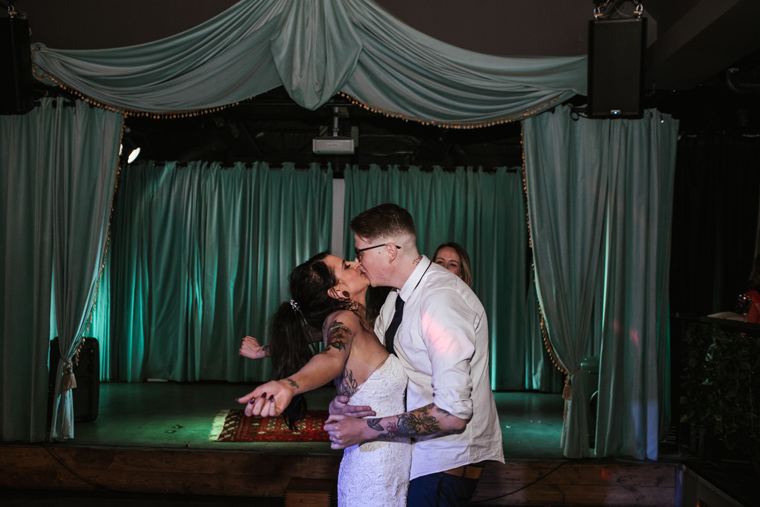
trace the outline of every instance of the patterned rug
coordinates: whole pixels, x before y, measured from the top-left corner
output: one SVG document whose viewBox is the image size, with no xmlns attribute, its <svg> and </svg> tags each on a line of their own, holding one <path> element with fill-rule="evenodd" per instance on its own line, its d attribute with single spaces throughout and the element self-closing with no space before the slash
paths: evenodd
<svg viewBox="0 0 760 507">
<path fill-rule="evenodd" d="M 329 441 L 329 436 L 323 429 L 324 423 L 329 414 L 326 410 L 309 410 L 305 418 L 297 423 L 297 428 L 294 432 L 288 428 L 282 417 L 264 418 L 256 416 L 246 417 L 243 410 L 235 409 L 221 411 L 215 418 L 209 440 L 221 442 L 302 442 Z"/>
</svg>

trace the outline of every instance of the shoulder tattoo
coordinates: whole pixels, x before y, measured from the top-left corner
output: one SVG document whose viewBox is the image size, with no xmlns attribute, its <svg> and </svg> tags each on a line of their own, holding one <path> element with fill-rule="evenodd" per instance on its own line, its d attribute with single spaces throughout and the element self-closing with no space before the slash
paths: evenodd
<svg viewBox="0 0 760 507">
<path fill-rule="evenodd" d="M 339 350 L 345 350 L 347 346 L 345 345 L 350 334 L 350 329 L 340 321 L 335 321 L 331 323 L 326 331 L 327 337 L 327 345 L 325 349 L 325 352 L 331 348 Z"/>
</svg>

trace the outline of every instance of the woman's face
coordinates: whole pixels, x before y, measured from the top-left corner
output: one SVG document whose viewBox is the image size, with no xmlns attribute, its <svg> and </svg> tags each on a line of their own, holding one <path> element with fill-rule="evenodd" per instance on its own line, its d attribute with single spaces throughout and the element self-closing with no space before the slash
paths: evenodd
<svg viewBox="0 0 760 507">
<path fill-rule="evenodd" d="M 462 279 L 462 271 L 460 258 L 455 249 L 450 247 L 443 247 L 438 250 L 435 256 L 434 262 L 444 267 L 455 274 Z"/>
<path fill-rule="evenodd" d="M 339 291 L 348 291 L 352 299 L 364 305 L 364 295 L 369 285 L 369 281 L 359 268 L 360 264 L 357 262 L 350 262 L 333 255 L 328 255 L 323 262 L 331 269 L 338 282 Z M 359 296 L 359 300 L 354 299 L 355 295 Z"/>
</svg>

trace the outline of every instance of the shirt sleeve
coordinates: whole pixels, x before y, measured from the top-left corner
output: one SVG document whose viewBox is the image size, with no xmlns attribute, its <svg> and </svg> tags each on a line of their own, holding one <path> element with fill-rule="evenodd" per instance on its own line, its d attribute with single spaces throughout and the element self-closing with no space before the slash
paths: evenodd
<svg viewBox="0 0 760 507">
<path fill-rule="evenodd" d="M 473 405 L 471 396 L 473 385 L 471 373 L 471 363 L 475 350 L 475 337 L 478 317 L 474 311 L 466 305 L 459 294 L 454 290 L 438 289 L 427 296 L 423 309 L 421 325 L 423 338 L 427 343 L 428 355 L 431 363 L 433 399 L 436 406 L 462 419 L 468 420 L 472 417 Z"/>
</svg>

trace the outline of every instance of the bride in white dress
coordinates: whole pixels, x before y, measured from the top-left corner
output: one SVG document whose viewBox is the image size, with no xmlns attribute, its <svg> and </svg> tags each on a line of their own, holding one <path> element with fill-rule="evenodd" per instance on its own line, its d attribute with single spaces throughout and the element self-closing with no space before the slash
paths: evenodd
<svg viewBox="0 0 760 507">
<path fill-rule="evenodd" d="M 291 427 L 307 413 L 303 394 L 333 380 L 339 394 L 350 397 L 350 404 L 371 406 L 378 418 L 404 412 L 404 394 L 408 379 L 396 356 L 390 355 L 375 335 L 365 317 L 364 300 L 369 283 L 356 264 L 323 252 L 297 267 L 289 276 L 291 301 L 282 303 L 271 319 L 269 343 L 261 347 L 252 337 L 245 337 L 239 353 L 247 357 L 272 357 L 274 380 L 262 385 L 237 401 L 246 404 L 245 415 L 277 416 L 282 414 Z M 347 507 L 362 506 L 406 506 L 412 445 L 407 441 L 368 441 L 345 449 L 338 476 L 338 505 Z M 322 351 L 312 356 L 310 344 L 320 336 L 326 345 Z"/>
</svg>

